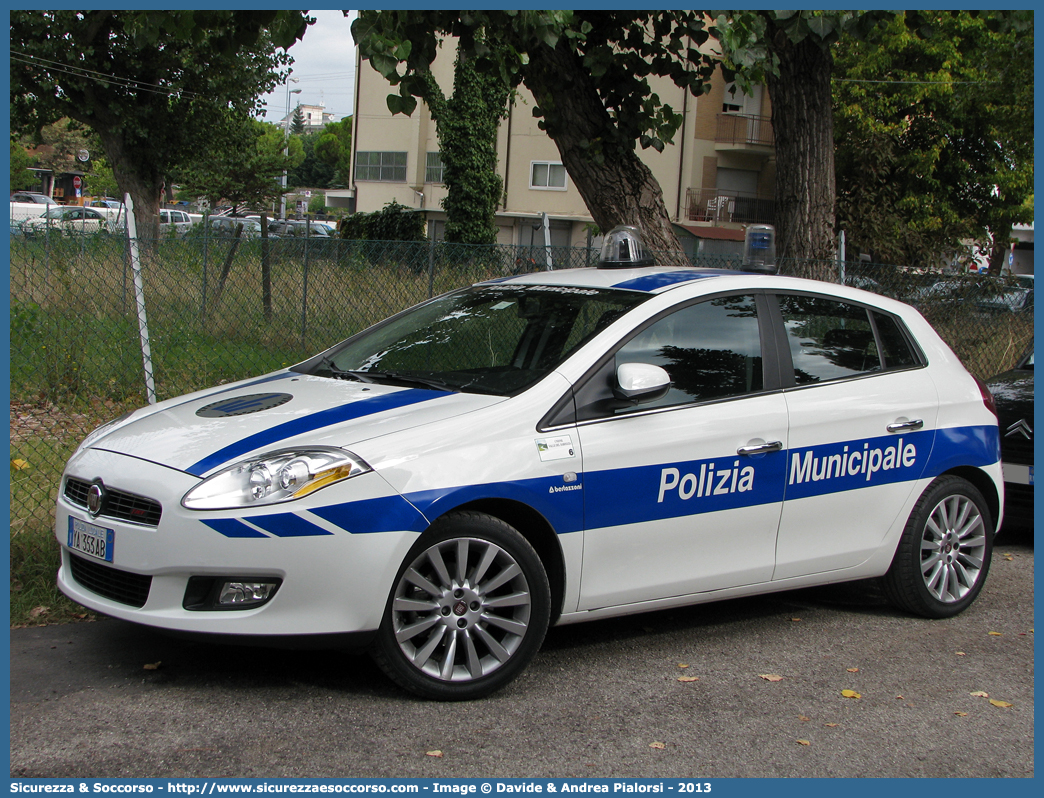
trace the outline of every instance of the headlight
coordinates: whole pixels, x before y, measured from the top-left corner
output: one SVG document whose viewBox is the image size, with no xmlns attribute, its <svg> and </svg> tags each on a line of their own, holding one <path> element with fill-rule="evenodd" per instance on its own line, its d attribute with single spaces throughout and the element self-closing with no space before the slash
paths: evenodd
<svg viewBox="0 0 1044 798">
<path fill-rule="evenodd" d="M 271 452 L 229 467 L 203 481 L 184 496 L 182 503 L 187 509 L 198 510 L 231 509 L 291 501 L 310 494 L 328 485 L 368 472 L 372 469 L 363 461 L 345 450 L 333 447 L 312 447 Z"/>
</svg>

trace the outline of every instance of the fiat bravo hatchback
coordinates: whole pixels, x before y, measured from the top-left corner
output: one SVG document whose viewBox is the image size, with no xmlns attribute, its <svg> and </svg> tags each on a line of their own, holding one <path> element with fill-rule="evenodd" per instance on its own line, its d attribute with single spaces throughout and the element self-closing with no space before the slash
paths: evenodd
<svg viewBox="0 0 1044 798">
<path fill-rule="evenodd" d="M 537 653 L 548 626 L 878 576 L 893 603 L 920 616 L 947 618 L 969 607 L 983 587 L 1004 502 L 997 421 L 990 391 L 968 373 L 916 309 L 854 288 L 769 274 L 647 265 L 636 230 L 624 227 L 607 235 L 602 267 L 504 277 L 445 294 L 394 316 L 289 369 L 147 406 L 93 431 L 69 460 L 57 504 L 56 534 L 63 550 L 58 585 L 73 600 L 101 613 L 173 632 L 253 642 L 367 646 L 386 673 L 407 690 L 435 699 L 477 698 L 511 681 Z"/>
</svg>

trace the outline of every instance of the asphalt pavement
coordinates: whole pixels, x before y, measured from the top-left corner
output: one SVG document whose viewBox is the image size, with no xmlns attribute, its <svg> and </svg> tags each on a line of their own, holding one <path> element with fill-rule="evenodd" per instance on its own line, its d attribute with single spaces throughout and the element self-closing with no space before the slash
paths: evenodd
<svg viewBox="0 0 1044 798">
<path fill-rule="evenodd" d="M 483 701 L 444 705 L 414 698 L 397 689 L 365 656 L 330 652 L 299 652 L 186 642 L 116 620 L 11 630 L 11 777 L 398 777 L 402 778 L 499 777 L 1030 777 L 1034 775 L 1033 538 L 1031 531 L 1001 533 L 985 590 L 970 610 L 952 620 L 928 621 L 895 611 L 867 584 L 784 593 L 553 629 L 536 659 L 516 683 Z"/>
</svg>

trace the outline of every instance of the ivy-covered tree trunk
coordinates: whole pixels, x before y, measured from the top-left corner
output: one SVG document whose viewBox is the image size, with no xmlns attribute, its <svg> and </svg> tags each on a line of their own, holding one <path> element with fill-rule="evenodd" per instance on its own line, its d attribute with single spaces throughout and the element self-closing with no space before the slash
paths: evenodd
<svg viewBox="0 0 1044 798">
<path fill-rule="evenodd" d="M 455 66 L 453 95 L 447 100 L 430 72 L 424 73 L 426 102 L 436 123 L 447 195 L 442 204 L 447 214 L 445 238 L 448 242 L 489 246 L 496 244 L 497 236 L 496 211 L 504 184 L 497 173 L 497 134 L 500 120 L 504 117 L 511 88 L 496 71 L 482 71 L 473 56 L 458 50 Z"/>
<path fill-rule="evenodd" d="M 568 47 L 564 39 L 554 47 L 543 44 L 528 51 L 530 60 L 523 73 L 523 82 L 532 93 L 541 112 L 553 110 L 555 118 L 568 119 L 569 123 L 554 126 L 545 122 L 547 132 L 557 146 L 569 176 L 581 195 L 597 226 L 605 233 L 617 225 L 632 225 L 641 229 L 647 248 L 676 262 L 686 262 L 672 227 L 659 184 L 651 171 L 637 155 L 634 140 L 625 140 L 618 131 L 590 80 L 589 72 L 578 55 Z M 600 150 L 596 157 L 592 157 L 592 142 L 598 142 Z"/>
<path fill-rule="evenodd" d="M 818 263 L 783 263 L 786 270 L 801 276 L 830 280 L 836 279 L 835 254 L 835 186 L 833 121 L 831 101 L 831 54 L 824 45 L 810 36 L 796 43 L 781 29 L 770 23 L 765 40 L 778 59 L 778 73 L 766 76 L 772 102 L 776 158 L 775 225 L 777 232 L 777 255 L 782 259 L 799 259 Z"/>
</svg>

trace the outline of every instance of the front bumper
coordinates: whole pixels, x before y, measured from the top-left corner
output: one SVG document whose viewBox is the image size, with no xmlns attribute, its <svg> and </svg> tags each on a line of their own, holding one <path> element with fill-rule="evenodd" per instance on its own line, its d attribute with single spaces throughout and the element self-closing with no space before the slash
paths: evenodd
<svg viewBox="0 0 1044 798">
<path fill-rule="evenodd" d="M 258 637 L 336 635 L 371 632 L 379 626 L 397 570 L 417 536 L 416 523 L 407 529 L 366 533 L 364 527 L 351 531 L 310 513 L 305 500 L 244 511 L 193 512 L 181 507 L 180 498 L 199 481 L 197 477 L 134 458 L 101 450 L 89 450 L 72 459 L 64 477 L 56 511 L 56 536 L 63 550 L 57 585 L 70 599 L 106 615 L 175 632 Z M 248 579 L 271 577 L 282 582 L 269 602 L 248 610 L 188 610 L 184 605 L 190 578 L 203 576 Z M 102 514 L 94 518 L 64 495 L 67 476 L 92 481 L 101 480 L 107 487 L 159 501 L 163 512 L 157 525 L 135 524 Z M 379 499 L 406 504 L 378 474 L 369 473 L 312 494 L 325 506 L 340 503 L 349 519 L 353 503 Z M 111 564 L 69 549 L 70 517 L 109 529 L 114 534 Z M 272 533 L 256 528 L 257 521 L 277 531 Z M 243 524 L 244 515 L 255 523 Z"/>
</svg>

